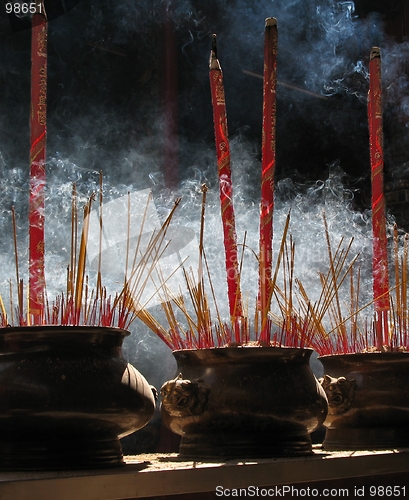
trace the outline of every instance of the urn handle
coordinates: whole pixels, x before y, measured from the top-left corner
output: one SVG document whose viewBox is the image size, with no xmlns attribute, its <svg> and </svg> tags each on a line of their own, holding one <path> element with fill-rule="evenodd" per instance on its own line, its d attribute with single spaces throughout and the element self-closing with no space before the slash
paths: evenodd
<svg viewBox="0 0 409 500">
<path fill-rule="evenodd" d="M 204 380 L 200 379 L 192 380 L 184 379 L 181 372 L 175 379 L 165 382 L 161 388 L 162 407 L 170 416 L 181 417 L 199 415 L 203 413 L 207 405 L 210 391 L 210 387 Z"/>
<path fill-rule="evenodd" d="M 152 385 L 150 385 L 150 388 L 152 392 L 153 396 L 155 400 L 156 402 L 158 398 L 158 392 L 156 388 Z"/>
<path fill-rule="evenodd" d="M 357 385 L 355 379 L 348 379 L 342 376 L 337 378 L 328 375 L 324 375 L 319 381 L 326 394 L 328 401 L 328 412 L 332 415 L 337 415 L 345 413 L 352 405 L 355 397 L 355 393 Z"/>
</svg>

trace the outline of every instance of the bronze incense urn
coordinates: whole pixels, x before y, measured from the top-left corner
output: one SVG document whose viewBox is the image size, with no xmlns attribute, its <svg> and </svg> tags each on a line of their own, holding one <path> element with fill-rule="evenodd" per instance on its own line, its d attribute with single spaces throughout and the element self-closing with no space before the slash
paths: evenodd
<svg viewBox="0 0 409 500">
<path fill-rule="evenodd" d="M 25 326 L 0 329 L 0 470 L 79 469 L 118 466 L 124 464 L 120 439 L 142 428 L 152 418 L 155 408 L 155 391 L 140 373 L 122 357 L 122 342 L 129 332 L 118 328 L 85 326 Z"/>
<path fill-rule="evenodd" d="M 320 381 L 327 395 L 329 408 L 325 424 L 327 431 L 323 446 L 326 450 L 391 449 L 409 447 L 409 352 L 367 352 L 363 353 L 328 355 L 319 357 L 324 367 L 324 376 Z"/>
<path fill-rule="evenodd" d="M 164 423 L 174 432 L 182 436 L 179 450 L 180 456 L 187 457 L 234 458 L 308 455 L 312 453 L 310 433 L 322 425 L 327 415 L 327 400 L 323 390 L 310 369 L 309 362 L 312 350 L 300 348 L 246 346 L 248 347 L 224 347 L 204 349 L 190 349 L 174 351 L 177 364 L 176 378 L 165 383 L 161 389 L 161 412 Z"/>
</svg>

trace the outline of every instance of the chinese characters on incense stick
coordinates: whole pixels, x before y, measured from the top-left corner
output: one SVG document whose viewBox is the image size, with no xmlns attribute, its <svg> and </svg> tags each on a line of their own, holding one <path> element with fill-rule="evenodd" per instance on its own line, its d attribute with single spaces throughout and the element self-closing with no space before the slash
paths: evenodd
<svg viewBox="0 0 409 500">
<path fill-rule="evenodd" d="M 35 324 L 41 324 L 43 320 L 45 293 L 44 257 L 44 221 L 45 199 L 44 193 L 46 178 L 45 166 L 46 156 L 46 122 L 47 78 L 47 43 L 48 25 L 43 2 L 39 2 L 32 19 L 31 78 L 30 142 L 30 183 L 29 206 L 29 311 L 28 318 Z"/>
<path fill-rule="evenodd" d="M 271 285 L 273 254 L 272 248 L 273 232 L 274 188 L 274 175 L 276 156 L 276 97 L 277 75 L 277 22 L 275 18 L 268 18 L 265 23 L 264 56 L 263 101 L 262 148 L 260 227 L 260 245 L 259 262 L 259 310 L 261 314 L 261 325 L 260 340 L 267 342 L 268 328 L 267 317 L 270 307 L 273 290 Z"/>
<path fill-rule="evenodd" d="M 389 344 L 388 333 L 389 288 L 388 267 L 388 260 L 385 205 L 383 182 L 384 159 L 383 149 L 382 107 L 381 62 L 380 51 L 379 47 L 373 47 L 370 54 L 369 68 L 370 72 L 370 84 L 368 96 L 368 116 L 370 143 L 371 178 L 372 184 L 372 218 L 373 240 L 373 291 L 375 314 L 375 328 L 377 347 Z"/>
<path fill-rule="evenodd" d="M 231 172 L 231 164 L 224 87 L 222 70 L 217 55 L 216 35 L 213 35 L 210 62 L 210 81 L 213 111 L 215 137 L 220 193 L 221 212 L 223 228 L 229 306 L 233 326 L 239 318 L 243 316 L 237 248 L 237 240 L 233 202 L 233 190 Z"/>
</svg>

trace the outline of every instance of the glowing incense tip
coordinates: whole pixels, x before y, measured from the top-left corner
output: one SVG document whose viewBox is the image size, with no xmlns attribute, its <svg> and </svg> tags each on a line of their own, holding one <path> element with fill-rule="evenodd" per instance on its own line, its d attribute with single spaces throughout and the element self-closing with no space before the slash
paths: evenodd
<svg viewBox="0 0 409 500">
<path fill-rule="evenodd" d="M 214 54 L 214 55 L 217 59 L 217 36 L 218 35 L 214 34 L 212 36 L 212 41 L 211 50 Z"/>
<path fill-rule="evenodd" d="M 370 52 L 370 60 L 371 60 L 375 58 L 380 58 L 380 48 L 378 47 L 372 47 L 371 51 Z"/>
<path fill-rule="evenodd" d="M 212 70 L 221 70 L 217 55 L 217 37 L 214 33 L 212 36 L 211 54 L 210 52 L 209 69 Z"/>
<path fill-rule="evenodd" d="M 268 17 L 270 18 L 266 18 L 265 23 L 265 27 L 274 26 L 278 25 L 277 24 L 277 19 L 273 17 Z"/>
</svg>

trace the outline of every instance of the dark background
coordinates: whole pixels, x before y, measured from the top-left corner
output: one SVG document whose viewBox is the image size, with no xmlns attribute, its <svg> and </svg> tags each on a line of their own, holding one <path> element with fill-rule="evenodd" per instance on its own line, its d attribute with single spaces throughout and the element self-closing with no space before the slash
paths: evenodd
<svg viewBox="0 0 409 500">
<path fill-rule="evenodd" d="M 224 74 L 230 138 L 245 148 L 250 156 L 258 161 L 261 142 L 262 80 L 244 71 L 262 75 L 264 18 L 271 16 L 278 18 L 279 36 L 277 110 L 277 158 L 276 179 L 290 178 L 300 186 L 326 178 L 335 164 L 344 173 L 343 182 L 354 191 L 356 208 L 369 207 L 368 192 L 370 182 L 366 98 L 368 87 L 368 55 L 373 44 L 382 48 L 384 88 L 384 121 L 386 181 L 395 181 L 406 175 L 408 162 L 409 84 L 407 72 L 408 64 L 409 4 L 408 0 L 339 2 L 333 0 L 295 1 L 269 0 L 117 0 L 48 0 L 45 5 L 50 14 L 48 76 L 48 144 L 49 178 L 61 176 L 68 181 L 80 177 L 84 180 L 100 170 L 114 182 L 142 187 L 158 185 L 177 190 L 186 179 L 212 180 L 215 173 L 213 127 L 208 78 L 208 61 L 212 32 L 217 33 L 220 59 Z M 11 184 L 24 186 L 28 171 L 30 74 L 30 31 L 21 20 L 9 18 L 0 4 L 0 149 L 3 173 L 3 196 L 16 196 L 8 192 Z M 254 188 L 254 197 L 258 195 L 259 171 L 251 168 L 238 182 Z M 233 159 L 240 164 L 240 154 Z"/>
</svg>

